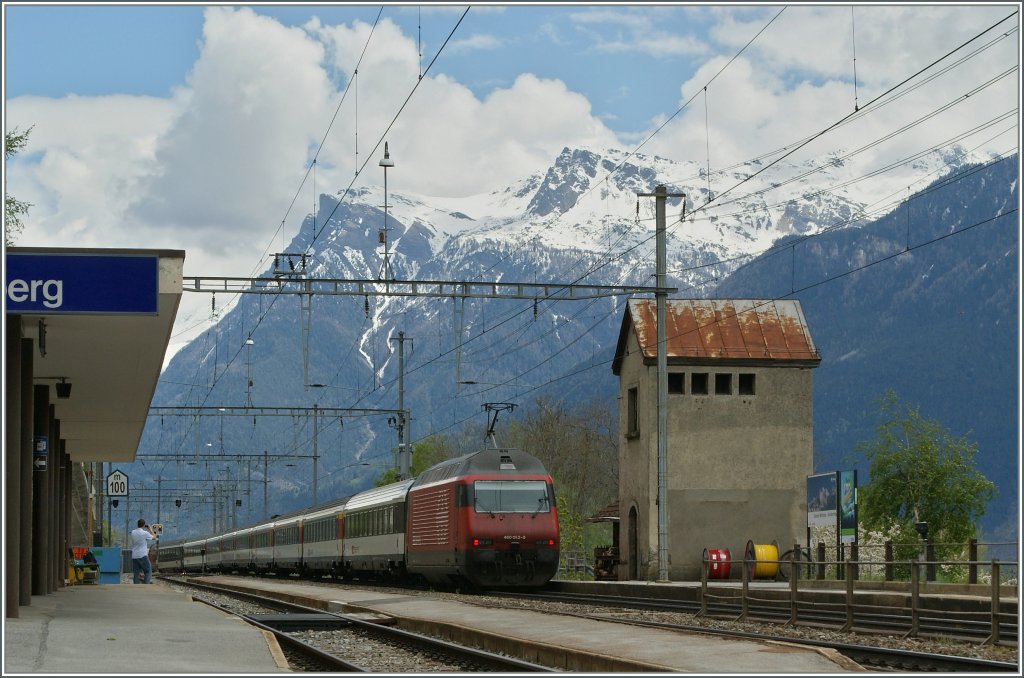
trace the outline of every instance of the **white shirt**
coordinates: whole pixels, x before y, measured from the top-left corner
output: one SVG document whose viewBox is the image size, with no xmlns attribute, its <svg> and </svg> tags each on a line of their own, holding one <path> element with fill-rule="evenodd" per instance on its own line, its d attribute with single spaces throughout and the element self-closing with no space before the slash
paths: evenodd
<svg viewBox="0 0 1024 678">
<path fill-rule="evenodd" d="M 144 528 L 140 527 L 131 532 L 132 548 L 132 559 L 147 557 L 149 550 L 149 541 L 154 539 L 153 535 Z"/>
</svg>

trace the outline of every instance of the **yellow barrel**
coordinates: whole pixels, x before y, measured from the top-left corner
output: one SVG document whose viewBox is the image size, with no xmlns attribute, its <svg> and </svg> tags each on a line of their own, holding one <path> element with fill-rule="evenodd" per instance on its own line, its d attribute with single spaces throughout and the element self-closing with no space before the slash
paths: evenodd
<svg viewBox="0 0 1024 678">
<path fill-rule="evenodd" d="M 752 578 L 776 578 L 778 571 L 779 550 L 776 543 L 768 544 L 754 544 L 751 539 L 747 544 L 745 555 L 745 559 L 748 563 L 748 567 L 752 568 Z"/>
</svg>

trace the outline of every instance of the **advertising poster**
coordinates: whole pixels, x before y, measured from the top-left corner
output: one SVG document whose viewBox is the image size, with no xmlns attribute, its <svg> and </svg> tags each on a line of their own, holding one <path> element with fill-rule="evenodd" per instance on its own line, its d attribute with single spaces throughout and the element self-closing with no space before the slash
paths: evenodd
<svg viewBox="0 0 1024 678">
<path fill-rule="evenodd" d="M 856 503 L 857 481 L 856 470 L 839 471 L 840 497 L 840 541 L 844 544 L 857 542 L 857 522 Z"/>
<path fill-rule="evenodd" d="M 837 472 L 832 472 L 825 474 L 820 474 L 807 477 L 807 527 L 834 527 L 837 523 Z"/>
</svg>

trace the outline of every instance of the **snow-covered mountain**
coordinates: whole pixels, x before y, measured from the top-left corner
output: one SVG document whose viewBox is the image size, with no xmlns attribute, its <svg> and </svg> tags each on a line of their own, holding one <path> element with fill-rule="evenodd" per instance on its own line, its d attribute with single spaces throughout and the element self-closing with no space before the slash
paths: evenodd
<svg viewBox="0 0 1024 678">
<path fill-rule="evenodd" d="M 388 197 L 390 247 L 396 278 L 417 278 L 433 262 L 434 272 L 455 280 L 478 274 L 464 259 L 489 250 L 507 257 L 518 251 L 573 251 L 584 257 L 618 261 L 644 278 L 653 271 L 654 199 L 637 195 L 652 192 L 655 186 L 663 183 L 670 193 L 685 193 L 685 212 L 680 198 L 667 200 L 670 270 L 760 253 L 779 237 L 795 233 L 810 233 L 849 218 L 865 206 L 845 187 L 834 193 L 820 193 L 817 187 L 841 181 L 830 163 L 813 174 L 811 166 L 787 166 L 786 173 L 808 175 L 784 187 L 771 190 L 781 169 L 750 179 L 757 166 L 712 175 L 712 191 L 732 189 L 728 195 L 709 204 L 708 178 L 698 164 L 616 151 L 599 152 L 565 148 L 549 168 L 492 193 L 453 199 L 418 195 L 394 189 Z M 329 196 L 322 196 L 314 228 L 327 234 L 312 244 L 314 258 L 330 270 L 337 266 L 348 274 L 374 278 L 381 270 L 377 233 L 384 225 L 382 188 L 373 187 L 346 196 L 342 207 Z M 532 272 L 549 274 L 554 282 L 567 280 L 540 260 Z M 583 264 L 575 266 L 573 279 L 589 271 Z M 612 280 L 606 271 L 596 274 L 604 284 Z M 295 245 L 310 244 L 300 236 Z M 811 201 L 801 197 L 815 192 Z"/>
</svg>

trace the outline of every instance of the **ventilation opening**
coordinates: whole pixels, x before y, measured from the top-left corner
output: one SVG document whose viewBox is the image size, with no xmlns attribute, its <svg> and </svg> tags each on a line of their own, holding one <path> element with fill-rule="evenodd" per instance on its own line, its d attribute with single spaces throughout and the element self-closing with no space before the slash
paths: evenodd
<svg viewBox="0 0 1024 678">
<path fill-rule="evenodd" d="M 668 393 L 673 394 L 684 394 L 684 380 L 685 374 L 681 373 L 668 373 Z"/>
<path fill-rule="evenodd" d="M 725 374 L 715 374 L 715 395 L 731 395 L 732 391 L 732 373 L 727 373 Z"/>
<path fill-rule="evenodd" d="M 708 395 L 708 373 L 693 373 L 691 376 L 691 394 L 696 395 Z"/>
<path fill-rule="evenodd" d="M 739 376 L 738 386 L 739 390 L 739 395 L 755 395 L 755 374 L 745 374 L 741 373 Z"/>
<path fill-rule="evenodd" d="M 638 391 L 636 387 L 627 390 L 627 428 L 626 435 L 629 437 L 635 437 L 639 435 L 638 404 Z"/>
</svg>

